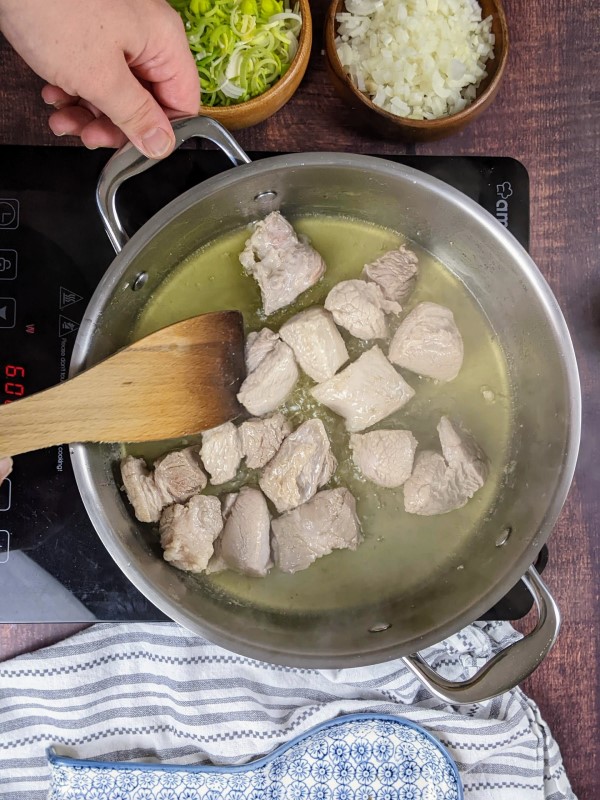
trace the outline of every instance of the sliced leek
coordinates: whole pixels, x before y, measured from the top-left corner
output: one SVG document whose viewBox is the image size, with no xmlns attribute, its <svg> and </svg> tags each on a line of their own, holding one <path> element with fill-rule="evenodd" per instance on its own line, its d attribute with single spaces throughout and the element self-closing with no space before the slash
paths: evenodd
<svg viewBox="0 0 600 800">
<path fill-rule="evenodd" d="M 292 9 L 286 5 L 287 0 L 170 0 L 171 4 L 180 14 L 184 22 L 190 48 L 196 59 L 202 93 L 202 104 L 208 106 L 226 106 L 244 101 L 261 94 L 273 85 L 287 70 L 296 53 L 302 22 L 297 6 Z"/>
</svg>

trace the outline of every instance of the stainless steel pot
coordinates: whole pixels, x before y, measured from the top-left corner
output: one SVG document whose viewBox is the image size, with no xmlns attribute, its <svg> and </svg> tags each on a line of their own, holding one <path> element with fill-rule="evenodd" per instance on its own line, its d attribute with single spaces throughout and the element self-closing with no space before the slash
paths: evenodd
<svg viewBox="0 0 600 800">
<path fill-rule="evenodd" d="M 116 445 L 72 445 L 72 459 L 81 496 L 97 532 L 118 565 L 144 595 L 171 618 L 216 643 L 247 656 L 279 664 L 317 668 L 352 667 L 401 657 L 433 693 L 453 703 L 481 701 L 515 686 L 537 666 L 553 644 L 559 629 L 559 611 L 536 571 L 530 566 L 553 528 L 566 497 L 574 471 L 580 435 L 580 390 L 574 353 L 566 324 L 550 289 L 526 252 L 494 218 L 458 191 L 415 170 L 375 158 L 337 153 L 311 153 L 273 157 L 254 164 L 219 124 L 203 117 L 174 123 L 178 143 L 196 135 L 214 141 L 238 166 L 185 193 L 159 212 L 129 240 L 116 212 L 115 197 L 121 182 L 153 165 L 128 145 L 109 161 L 98 185 L 98 204 L 117 256 L 94 295 L 80 329 L 72 359 L 71 374 L 78 373 L 127 343 L 140 309 L 173 268 L 203 244 L 278 207 L 284 212 L 340 213 L 400 230 L 431 252 L 461 278 L 481 304 L 502 343 L 507 356 L 515 399 L 515 424 L 521 444 L 513 482 L 507 484 L 479 534 L 468 542 L 464 555 L 465 570 L 432 579 L 409 604 L 403 597 L 374 606 L 356 607 L 356 597 L 348 613 L 317 613 L 301 618 L 230 604 L 204 591 L 161 559 L 147 531 L 134 521 L 119 489 L 115 469 L 120 453 Z M 428 667 L 417 652 L 455 632 L 494 605 L 520 578 L 533 594 L 540 618 L 533 632 L 498 655 L 468 682 L 458 685 L 444 680 Z"/>
</svg>

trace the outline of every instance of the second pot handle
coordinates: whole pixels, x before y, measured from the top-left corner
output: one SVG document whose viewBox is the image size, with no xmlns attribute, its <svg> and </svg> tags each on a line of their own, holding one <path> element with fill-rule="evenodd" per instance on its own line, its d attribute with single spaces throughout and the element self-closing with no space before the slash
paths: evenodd
<svg viewBox="0 0 600 800">
<path fill-rule="evenodd" d="M 129 238 L 121 223 L 116 207 L 116 193 L 123 182 L 155 165 L 159 161 L 148 158 L 138 151 L 132 144 L 128 143 L 113 155 L 106 164 L 100 176 L 96 193 L 96 201 L 107 234 L 116 252 L 120 252 Z M 250 163 L 251 160 L 230 133 L 220 124 L 208 117 L 202 116 L 195 116 L 177 120 L 172 123 L 177 148 L 189 139 L 196 137 L 207 139 L 217 145 L 236 166 L 243 163 Z"/>
<path fill-rule="evenodd" d="M 402 658 L 405 664 L 427 688 L 432 694 L 450 704 L 469 704 L 482 702 L 512 689 L 529 676 L 539 665 L 554 644 L 560 628 L 560 612 L 553 598 L 533 565 L 521 579 L 533 596 L 538 614 L 538 622 L 533 631 L 497 654 L 472 677 L 466 681 L 458 682 L 445 679 L 432 669 L 418 653 Z"/>
</svg>

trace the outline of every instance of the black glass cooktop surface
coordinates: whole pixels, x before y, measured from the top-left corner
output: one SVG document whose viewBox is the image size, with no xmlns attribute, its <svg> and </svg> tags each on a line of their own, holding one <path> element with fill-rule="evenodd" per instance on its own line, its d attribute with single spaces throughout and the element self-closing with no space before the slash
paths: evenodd
<svg viewBox="0 0 600 800">
<path fill-rule="evenodd" d="M 114 257 L 95 206 L 95 189 L 98 176 L 110 153 L 79 148 L 0 146 L 0 403 L 11 402 L 60 382 L 66 378 L 73 344 L 87 304 L 97 284 Z M 139 593 L 115 565 L 89 523 L 74 480 L 67 446 L 16 457 L 13 474 L 0 488 L 0 622 L 74 622 L 90 620 L 161 620 L 165 616 Z M 455 186 L 491 212 L 527 247 L 529 232 L 529 187 L 527 171 L 519 162 L 509 158 L 393 156 L 389 159 L 413 166 Z M 218 150 L 180 150 L 165 162 L 124 185 L 118 200 L 126 230 L 135 231 L 170 199 L 206 178 L 232 167 Z M 520 585 L 486 617 L 511 620 L 525 615 L 532 603 L 527 591 Z M 249 153 L 252 158 L 266 157 L 267 153 Z"/>
</svg>

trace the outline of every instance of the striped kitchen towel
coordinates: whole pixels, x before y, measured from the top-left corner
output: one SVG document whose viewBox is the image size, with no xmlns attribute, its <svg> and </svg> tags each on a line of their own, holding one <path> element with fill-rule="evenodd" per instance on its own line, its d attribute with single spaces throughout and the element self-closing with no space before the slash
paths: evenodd
<svg viewBox="0 0 600 800">
<path fill-rule="evenodd" d="M 99 624 L 59 644 L 0 665 L 0 797 L 15 800 L 43 800 L 50 786 L 45 749 L 53 745 L 59 754 L 103 761 L 153 761 L 169 764 L 241 764 L 265 754 L 316 725 L 346 713 L 371 712 L 401 716 L 421 725 L 446 746 L 458 766 L 468 800 L 575 800 L 558 749 L 535 704 L 518 689 L 485 703 L 471 706 L 450 706 L 432 697 L 399 661 L 368 667 L 340 670 L 291 669 L 257 662 L 223 650 L 173 624 Z M 476 623 L 424 653 L 448 679 L 465 678 L 518 635 L 507 623 Z"/>
</svg>

